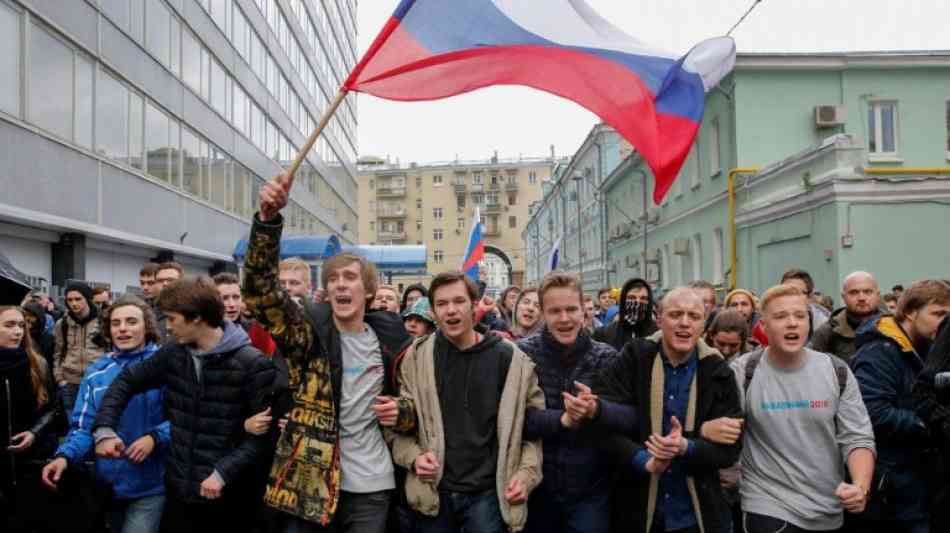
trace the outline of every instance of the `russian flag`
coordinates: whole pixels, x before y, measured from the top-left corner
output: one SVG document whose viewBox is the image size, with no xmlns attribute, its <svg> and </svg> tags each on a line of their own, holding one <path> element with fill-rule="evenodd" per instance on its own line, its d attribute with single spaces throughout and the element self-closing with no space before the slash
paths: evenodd
<svg viewBox="0 0 950 533">
<path fill-rule="evenodd" d="M 622 32 L 595 12 L 584 0 L 403 0 L 344 84 L 343 90 L 362 92 L 388 99 L 410 101 L 439 99 L 494 85 L 523 85 L 552 93 L 582 105 L 610 125 L 636 148 L 655 175 L 654 202 L 660 203 L 676 177 L 697 134 L 704 110 L 705 94 L 734 68 L 736 47 L 729 36 L 706 40 L 681 57 L 655 49 Z"/>
<path fill-rule="evenodd" d="M 461 270 L 471 279 L 476 282 L 480 280 L 479 262 L 483 260 L 485 255 L 485 245 L 484 238 L 481 226 L 480 211 L 476 205 L 474 218 L 465 255 L 463 261 Z"/>
</svg>

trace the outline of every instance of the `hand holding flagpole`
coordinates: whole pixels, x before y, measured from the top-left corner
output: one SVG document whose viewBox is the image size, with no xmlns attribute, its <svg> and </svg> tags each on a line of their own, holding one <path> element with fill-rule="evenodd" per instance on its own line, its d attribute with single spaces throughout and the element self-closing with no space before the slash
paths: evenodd
<svg viewBox="0 0 950 533">
<path fill-rule="evenodd" d="M 334 99 L 326 110 L 314 130 L 289 167 L 262 187 L 260 194 L 260 221 L 267 222 L 275 218 L 288 202 L 291 189 L 295 178 L 295 174 L 319 137 L 348 93 L 345 88 L 341 88 Z"/>
</svg>

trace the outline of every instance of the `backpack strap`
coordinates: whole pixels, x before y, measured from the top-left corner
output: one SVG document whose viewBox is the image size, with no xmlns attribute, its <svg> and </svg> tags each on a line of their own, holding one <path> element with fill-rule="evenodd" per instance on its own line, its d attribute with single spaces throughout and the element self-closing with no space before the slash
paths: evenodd
<svg viewBox="0 0 950 533">
<path fill-rule="evenodd" d="M 843 395 L 848 383 L 849 366 L 845 361 L 834 355 L 830 354 L 826 354 L 831 360 L 839 387 L 839 398 Z"/>
<path fill-rule="evenodd" d="M 743 392 L 747 393 L 752 381 L 756 369 L 762 358 L 764 351 L 763 349 L 759 349 L 750 353 L 746 362 L 743 388 Z"/>
<path fill-rule="evenodd" d="M 843 394 L 847 386 L 849 370 L 848 364 L 836 356 L 830 354 L 826 354 L 831 360 L 838 384 L 840 398 Z M 743 388 L 743 392 L 747 393 L 750 386 L 756 369 L 764 353 L 764 349 L 759 349 L 750 353 L 746 362 Z"/>
</svg>

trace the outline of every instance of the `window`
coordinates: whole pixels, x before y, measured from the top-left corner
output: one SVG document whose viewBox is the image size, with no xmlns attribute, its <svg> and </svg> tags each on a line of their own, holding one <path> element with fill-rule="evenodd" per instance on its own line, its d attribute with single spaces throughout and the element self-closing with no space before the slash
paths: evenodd
<svg viewBox="0 0 950 533">
<path fill-rule="evenodd" d="M 201 197 L 202 173 L 201 142 L 197 135 L 187 128 L 182 128 L 181 134 L 182 154 L 183 159 L 182 188 L 187 192 L 197 197 Z"/>
<path fill-rule="evenodd" d="M 721 173 L 721 130 L 719 117 L 717 116 L 712 121 L 711 125 L 710 160 L 710 176 L 715 176 Z M 698 186 L 698 179 L 697 182 L 694 186 Z"/>
<path fill-rule="evenodd" d="M 433 258 L 434 262 L 438 264 L 442 264 L 444 261 L 444 252 L 441 250 L 435 250 L 433 254 Z"/>
<path fill-rule="evenodd" d="M 703 253 L 702 255 L 701 234 L 694 234 L 693 241 L 691 247 L 691 252 L 693 264 L 692 266 L 693 280 L 699 280 L 703 279 L 702 261 Z"/>
<path fill-rule="evenodd" d="M 433 208 L 433 218 L 436 220 L 441 220 L 443 217 L 443 209 L 441 208 Z"/>
<path fill-rule="evenodd" d="M 417 176 L 415 179 L 416 188 L 418 189 L 421 188 L 422 184 L 422 178 L 421 176 Z"/>
<path fill-rule="evenodd" d="M 129 31 L 133 39 L 140 43 L 143 42 L 144 33 L 145 15 L 145 0 L 131 0 L 130 19 L 130 26 Z"/>
<path fill-rule="evenodd" d="M 225 153 L 216 147 L 210 147 L 209 171 L 210 183 L 210 196 L 209 200 L 214 204 L 220 207 L 225 207 L 227 184 L 229 173 L 230 162 Z"/>
<path fill-rule="evenodd" d="M 147 9 L 146 44 L 149 51 L 164 65 L 170 66 L 171 48 L 170 30 L 171 18 L 172 18 L 170 13 L 162 0 L 148 0 Z"/>
<path fill-rule="evenodd" d="M 171 183 L 171 172 L 169 158 L 169 117 L 149 102 L 146 102 L 145 121 L 145 141 L 147 173 L 160 180 Z"/>
<path fill-rule="evenodd" d="M 868 113 L 868 151 L 871 158 L 896 158 L 899 150 L 897 134 L 898 128 L 898 114 L 897 101 L 875 101 L 870 103 Z"/>
<path fill-rule="evenodd" d="M 515 206 L 516 204 L 516 195 L 514 194 L 509 194 L 508 197 L 508 205 L 511 206 Z"/>
<path fill-rule="evenodd" d="M 713 275 L 711 280 L 715 285 L 723 281 L 724 281 L 724 251 L 723 232 L 722 228 L 715 228 L 713 232 Z"/>
<path fill-rule="evenodd" d="M 457 219 L 457 229 L 464 229 L 465 227 L 465 219 L 461 217 L 460 217 L 458 218 Z"/>
<path fill-rule="evenodd" d="M 677 180 L 678 183 L 675 188 L 675 196 L 680 197 L 683 193 L 683 181 L 688 180 L 690 187 L 696 189 L 700 184 L 699 151 L 698 144 L 698 139 L 690 149 L 689 155 L 685 161 L 680 176 L 682 178 Z"/>
<path fill-rule="evenodd" d="M 32 25 L 30 35 L 30 52 L 29 73 L 31 82 L 30 103 L 28 117 L 30 121 L 64 139 L 72 139 L 73 121 L 73 51 L 39 26 Z"/>
<path fill-rule="evenodd" d="M 443 238 L 443 230 L 441 229 L 434 229 L 433 232 L 433 240 L 438 241 L 442 240 Z"/>
<path fill-rule="evenodd" d="M 537 174 L 535 171 L 531 171 L 530 173 L 529 171 L 529 184 L 536 184 L 537 182 Z"/>
<path fill-rule="evenodd" d="M 210 99 L 212 106 L 226 118 L 230 118 L 228 111 L 228 92 L 229 78 L 221 64 L 211 58 L 211 70 Z"/>
<path fill-rule="evenodd" d="M 458 185 L 465 185 L 465 176 L 462 174 L 456 174 L 455 179 L 455 184 Z"/>
<path fill-rule="evenodd" d="M 233 122 L 236 128 L 250 138 L 250 125 L 248 109 L 248 97 L 242 88 L 235 84 L 233 87 Z"/>
<path fill-rule="evenodd" d="M 370 231 L 375 231 L 375 221 L 370 221 L 369 223 L 369 227 Z"/>
<path fill-rule="evenodd" d="M 464 194 L 461 194 L 457 195 L 457 209 L 460 210 L 464 209 L 466 204 L 466 199 Z"/>
<path fill-rule="evenodd" d="M 197 92 L 201 92 L 201 76 L 202 72 L 201 63 L 203 58 L 201 46 L 194 35 L 188 30 L 183 30 L 182 35 L 182 79 Z"/>
<path fill-rule="evenodd" d="M 130 92 L 129 107 L 129 165 L 144 171 L 144 161 L 143 157 L 144 143 L 143 137 L 144 133 L 144 105 L 143 98 L 137 94 Z"/>
<path fill-rule="evenodd" d="M 433 178 L 433 185 L 436 186 L 442 186 L 443 184 L 443 179 L 441 175 L 434 175 Z"/>
<path fill-rule="evenodd" d="M 77 53 L 75 57 L 75 136 L 74 140 L 78 144 L 88 148 L 92 147 L 94 113 L 93 106 L 93 86 L 94 66 L 92 62 L 81 55 Z"/>
<path fill-rule="evenodd" d="M 128 156 L 129 131 L 128 127 L 129 117 L 129 91 L 125 86 L 108 73 L 100 71 L 98 87 L 96 118 L 97 126 L 97 151 L 103 155 L 118 161 L 125 161 Z"/>
<path fill-rule="evenodd" d="M 21 54 L 20 47 L 21 40 L 20 35 L 20 18 L 19 13 L 9 8 L 4 4 L 0 4 L 0 49 L 4 50 L 4 54 L 0 54 L 0 72 L 5 73 L 0 78 L 0 109 L 14 115 L 20 115 L 20 58 Z"/>
<path fill-rule="evenodd" d="M 250 204 L 248 196 L 250 185 L 250 173 L 246 168 L 239 164 L 235 163 L 233 167 L 232 189 L 231 187 L 232 199 L 231 204 L 232 212 L 240 216 L 250 216 Z"/>
<path fill-rule="evenodd" d="M 230 29 L 231 23 L 232 0 L 210 0 L 210 13 L 214 21 L 225 35 L 230 37 L 231 33 Z"/>
<path fill-rule="evenodd" d="M 482 206 L 484 201 L 484 195 L 480 193 L 473 193 L 472 196 L 472 201 L 473 205 L 480 206 Z"/>
<path fill-rule="evenodd" d="M 422 198 L 417 198 L 416 201 L 416 208 L 418 209 L 422 209 Z"/>
<path fill-rule="evenodd" d="M 417 231 L 421 231 L 423 226 L 423 224 L 421 220 L 417 220 L 416 223 L 416 229 Z"/>
<path fill-rule="evenodd" d="M 517 217 L 515 216 L 509 216 L 509 228 L 516 228 L 517 226 Z"/>
<path fill-rule="evenodd" d="M 126 29 L 128 28 L 129 20 L 129 9 L 130 5 L 129 0 L 101 0 L 100 2 L 102 10 L 119 28 Z"/>
</svg>

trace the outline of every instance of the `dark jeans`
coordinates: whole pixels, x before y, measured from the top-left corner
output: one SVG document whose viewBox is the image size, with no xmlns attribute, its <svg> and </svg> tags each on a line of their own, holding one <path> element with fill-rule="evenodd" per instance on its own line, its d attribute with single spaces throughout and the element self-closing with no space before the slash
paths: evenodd
<svg viewBox="0 0 950 533">
<path fill-rule="evenodd" d="M 651 533 L 700 533 L 698 526 L 694 526 L 687 528 L 669 531 L 665 530 L 664 526 L 658 521 L 654 519 L 651 529 Z"/>
<path fill-rule="evenodd" d="M 211 501 L 198 503 L 185 502 L 170 495 L 166 495 L 165 509 L 162 518 L 162 531 L 169 533 L 206 533 L 220 531 L 231 533 L 249 533 L 253 524 L 248 519 L 249 513 L 233 500 L 226 498 Z"/>
<path fill-rule="evenodd" d="M 582 499 L 565 500 L 558 495 L 541 489 L 532 494 L 529 504 L 528 520 L 525 528 L 526 533 L 608 533 L 610 529 L 610 509 L 609 493 L 605 491 L 593 491 Z"/>
<path fill-rule="evenodd" d="M 809 533 L 811 530 L 802 529 L 787 521 L 772 517 L 753 513 L 743 512 L 743 525 L 745 533 Z"/>
<path fill-rule="evenodd" d="M 498 497 L 495 490 L 489 490 L 479 493 L 462 493 L 446 491 L 439 491 L 439 512 L 437 517 L 431 517 L 417 514 L 418 518 L 416 528 L 417 533 L 496 533 L 503 533 L 507 531 L 507 527 L 502 518 L 499 506 Z"/>
<path fill-rule="evenodd" d="M 930 533 L 930 520 L 912 521 L 883 521 L 861 520 L 850 523 L 847 528 L 848 533 Z"/>
<path fill-rule="evenodd" d="M 59 388 L 60 401 L 63 408 L 63 413 L 66 419 L 67 426 L 68 426 L 77 398 L 79 389 L 79 385 L 71 384 L 67 383 Z"/>
<path fill-rule="evenodd" d="M 392 491 L 381 491 L 370 493 L 362 493 L 341 492 L 336 514 L 331 525 L 325 528 L 317 524 L 294 517 L 288 517 L 281 529 L 282 533 L 320 533 L 324 532 L 357 533 L 386 533 L 387 517 Z"/>
</svg>

